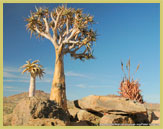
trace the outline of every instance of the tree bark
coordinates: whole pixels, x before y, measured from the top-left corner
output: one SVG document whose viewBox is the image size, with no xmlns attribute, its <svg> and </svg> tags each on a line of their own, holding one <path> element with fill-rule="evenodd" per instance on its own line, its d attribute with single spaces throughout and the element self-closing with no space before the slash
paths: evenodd
<svg viewBox="0 0 163 129">
<path fill-rule="evenodd" d="M 29 93 L 29 97 L 31 97 L 35 96 L 35 77 L 31 76 L 30 80 Z"/>
<path fill-rule="evenodd" d="M 61 52 L 58 52 L 56 49 L 56 54 L 55 67 L 53 80 L 52 85 L 50 97 L 50 100 L 54 100 L 57 104 L 67 112 L 68 111 L 67 108 L 66 90 L 65 83 L 64 66 L 64 62 L 63 57 Z"/>
</svg>

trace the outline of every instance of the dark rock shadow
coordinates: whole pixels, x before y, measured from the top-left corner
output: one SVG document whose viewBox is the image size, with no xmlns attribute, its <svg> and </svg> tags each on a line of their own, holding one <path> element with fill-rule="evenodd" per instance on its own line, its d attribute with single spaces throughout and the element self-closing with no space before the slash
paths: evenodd
<svg viewBox="0 0 163 129">
<path fill-rule="evenodd" d="M 83 121 L 74 122 L 69 125 L 72 126 L 98 126 L 96 125 L 95 124 L 91 122 L 86 120 L 81 120 Z"/>
<path fill-rule="evenodd" d="M 154 112 L 153 111 L 151 115 L 152 117 L 152 122 L 154 120 L 158 120 L 160 118 L 156 116 Z"/>
<path fill-rule="evenodd" d="M 81 109 L 81 107 L 79 105 L 78 100 L 74 100 L 74 103 L 75 107 Z"/>
<path fill-rule="evenodd" d="M 140 113 L 136 113 L 138 114 L 131 114 L 130 116 L 133 120 L 135 124 L 135 126 L 149 126 L 150 123 L 148 119 L 148 115 L 146 114 Z"/>
<path fill-rule="evenodd" d="M 39 102 L 38 104 L 34 105 L 34 106 L 31 112 L 32 116 L 34 119 L 41 118 L 53 118 L 57 119 L 56 118 L 64 121 L 69 120 L 69 117 L 67 113 L 59 106 L 58 105 L 55 101 L 47 100 L 45 101 Z"/>
<path fill-rule="evenodd" d="M 102 117 L 103 117 L 103 114 L 99 112 L 91 110 L 86 110 L 89 112 L 95 115 L 95 116 Z"/>
</svg>

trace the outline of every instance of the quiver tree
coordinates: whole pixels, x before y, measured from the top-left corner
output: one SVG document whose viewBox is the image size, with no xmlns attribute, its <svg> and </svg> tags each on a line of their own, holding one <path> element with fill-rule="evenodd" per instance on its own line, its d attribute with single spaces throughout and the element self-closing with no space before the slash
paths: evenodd
<svg viewBox="0 0 163 129">
<path fill-rule="evenodd" d="M 25 72 L 29 72 L 31 77 L 30 78 L 29 94 L 29 97 L 31 97 L 35 96 L 36 84 L 36 82 L 35 81 L 37 76 L 41 79 L 42 78 L 44 73 L 45 73 L 42 65 L 38 64 L 39 60 L 36 60 L 31 63 L 29 59 L 28 61 L 25 62 L 28 64 L 25 64 L 19 68 L 25 69 L 22 71 L 23 75 Z"/>
<path fill-rule="evenodd" d="M 92 51 L 92 47 L 95 40 L 96 42 L 96 34 L 91 27 L 91 26 L 94 22 L 93 21 L 93 16 L 88 15 L 83 13 L 82 9 L 67 8 L 63 6 L 59 6 L 52 11 L 49 11 L 49 9 L 38 8 L 37 7 L 35 12 L 31 12 L 29 18 L 25 19 L 28 23 L 26 26 L 29 31 L 37 37 L 41 37 L 46 38 L 51 41 L 55 49 L 55 65 L 54 76 L 53 78 L 50 99 L 55 101 L 65 110 L 67 110 L 66 89 L 65 85 L 64 64 L 64 55 L 68 54 L 75 59 L 86 60 L 84 59 L 89 59 L 93 58 Z"/>
<path fill-rule="evenodd" d="M 126 63 L 126 68 L 128 72 L 128 78 L 123 68 L 123 62 L 121 62 L 121 68 L 124 73 L 124 77 L 120 84 L 120 89 L 119 87 L 120 91 L 118 92 L 122 97 L 126 97 L 125 98 L 137 101 L 141 103 L 144 103 L 143 98 L 141 94 L 141 90 L 139 89 L 140 85 L 138 81 L 133 79 L 133 77 L 132 75 L 132 79 L 130 79 L 130 60 L 129 58 L 127 65 Z M 137 67 L 137 68 L 133 75 L 134 75 L 137 71 L 139 68 L 139 63 Z"/>
</svg>

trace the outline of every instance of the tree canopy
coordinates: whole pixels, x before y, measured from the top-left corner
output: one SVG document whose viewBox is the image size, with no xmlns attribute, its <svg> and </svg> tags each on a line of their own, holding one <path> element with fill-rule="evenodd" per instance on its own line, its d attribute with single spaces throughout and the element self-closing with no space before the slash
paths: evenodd
<svg viewBox="0 0 163 129">
<path fill-rule="evenodd" d="M 56 50 L 61 50 L 61 55 L 64 55 L 68 53 L 75 59 L 81 59 L 81 60 L 93 58 L 93 47 L 94 43 L 96 40 L 96 33 L 97 32 L 92 29 L 92 25 L 94 24 L 94 20 L 93 19 L 94 17 L 88 14 L 84 14 L 82 9 L 67 8 L 63 6 L 59 6 L 52 11 L 51 10 L 50 12 L 48 8 L 36 8 L 36 11 L 34 12 L 31 11 L 30 16 L 25 20 L 28 22 L 26 26 L 29 31 L 31 32 L 31 37 L 33 33 L 37 38 L 38 38 L 42 37 L 50 40 L 54 46 Z"/>
<path fill-rule="evenodd" d="M 21 72 L 24 74 L 25 72 L 29 72 L 30 73 L 32 77 L 36 77 L 39 76 L 40 80 L 42 78 L 44 73 L 45 73 L 42 65 L 38 64 L 39 60 L 36 60 L 31 63 L 30 60 L 26 61 L 26 64 L 25 64 L 19 68 L 21 68 L 25 69 Z"/>
</svg>

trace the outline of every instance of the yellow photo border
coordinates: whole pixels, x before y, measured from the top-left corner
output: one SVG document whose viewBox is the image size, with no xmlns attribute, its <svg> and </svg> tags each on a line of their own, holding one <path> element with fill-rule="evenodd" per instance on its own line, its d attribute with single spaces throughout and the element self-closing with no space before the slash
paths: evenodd
<svg viewBox="0 0 163 129">
<path fill-rule="evenodd" d="M 138 128 L 163 129 L 163 118 L 162 120 L 163 113 L 161 110 L 162 109 L 163 109 L 162 99 L 163 95 L 162 91 L 163 89 L 163 79 L 161 79 L 163 76 L 163 67 L 162 68 L 161 66 L 163 66 L 163 59 L 162 60 L 163 55 L 163 51 L 162 52 L 161 50 L 163 50 L 163 41 L 162 35 L 163 31 L 163 0 L 78 0 L 80 1 L 74 0 L 4 0 L 0 1 L 0 128 L 6 129 L 10 129 L 12 128 L 17 129 L 21 128 L 26 129 L 31 128 L 29 129 L 33 129 L 40 128 L 38 129 L 46 128 L 50 129 L 52 128 L 59 129 L 66 128 L 70 129 L 74 129 L 78 128 L 78 129 L 82 128 L 86 128 L 89 129 L 94 128 L 99 129 L 97 128 L 108 129 L 106 128 L 113 129 L 117 129 L 121 128 L 130 129 L 128 128 L 136 129 Z M 3 3 L 160 3 L 160 121 L 160 126 L 119 126 L 98 126 L 94 127 L 90 126 L 63 126 L 58 127 L 46 126 L 3 126 Z"/>
</svg>

